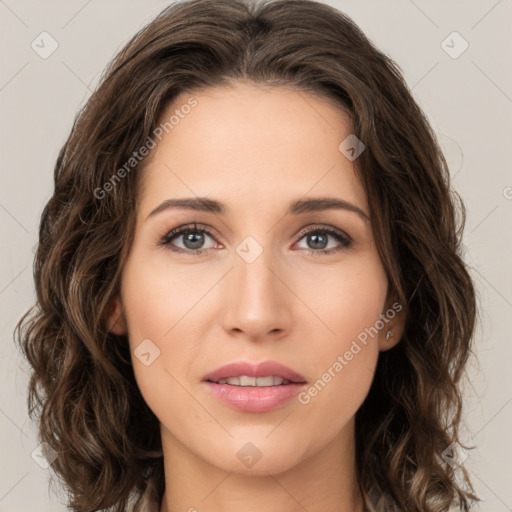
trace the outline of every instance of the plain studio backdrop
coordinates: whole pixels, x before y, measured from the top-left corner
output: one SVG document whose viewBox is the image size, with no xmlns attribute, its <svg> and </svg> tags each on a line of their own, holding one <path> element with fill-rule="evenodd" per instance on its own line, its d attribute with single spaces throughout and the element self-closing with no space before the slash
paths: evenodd
<svg viewBox="0 0 512 512">
<path fill-rule="evenodd" d="M 511 0 L 432 1 L 418 0 L 368 1 L 325 1 L 348 14 L 380 49 L 397 61 L 417 102 L 421 106 L 438 136 L 450 168 L 453 185 L 466 203 L 468 214 L 464 238 L 465 258 L 476 285 L 481 313 L 475 343 L 479 366 L 471 363 L 469 379 L 464 383 L 465 423 L 463 434 L 467 445 L 476 445 L 465 462 L 478 495 L 483 499 L 480 510 L 492 512 L 512 511 L 512 489 L 510 485 L 512 446 L 509 435 L 512 423 L 512 349 L 510 319 L 512 315 L 512 174 L 511 169 L 512 155 L 512 4 Z M 134 1 L 63 0 L 57 1 L 1 0 L 0 5 L 1 66 L 0 70 L 1 142 L 0 224 L 1 230 L 0 309 L 1 313 L 0 374 L 0 512 L 66 511 L 64 493 L 58 496 L 48 493 L 49 469 L 38 463 L 36 429 L 28 418 L 26 404 L 28 369 L 14 343 L 13 330 L 19 318 L 35 299 L 32 277 L 33 254 L 41 212 L 53 189 L 53 168 L 59 151 L 70 131 L 75 114 L 91 94 L 105 65 L 127 41 L 170 2 L 159 0 Z"/>
</svg>

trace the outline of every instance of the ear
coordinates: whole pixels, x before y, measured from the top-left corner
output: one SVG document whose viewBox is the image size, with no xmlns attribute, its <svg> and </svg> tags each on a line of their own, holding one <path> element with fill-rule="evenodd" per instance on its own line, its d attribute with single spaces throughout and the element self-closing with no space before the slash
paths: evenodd
<svg viewBox="0 0 512 512">
<path fill-rule="evenodd" d="M 379 350 L 384 351 L 389 350 L 399 343 L 403 335 L 405 324 L 404 309 L 402 304 L 394 296 L 387 299 L 383 313 L 382 311 L 384 325 L 379 334 Z"/>
<path fill-rule="evenodd" d="M 128 332 L 126 320 L 124 313 L 122 302 L 120 298 L 119 293 L 111 299 L 107 308 L 106 317 L 106 321 L 107 329 L 114 334 L 119 335 L 126 335 Z"/>
</svg>

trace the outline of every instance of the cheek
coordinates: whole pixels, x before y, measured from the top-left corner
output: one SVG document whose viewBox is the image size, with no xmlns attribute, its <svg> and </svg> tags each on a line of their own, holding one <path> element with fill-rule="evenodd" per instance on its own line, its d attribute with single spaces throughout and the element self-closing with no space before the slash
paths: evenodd
<svg viewBox="0 0 512 512">
<path fill-rule="evenodd" d="M 148 338 L 153 338 L 161 343 L 167 343 L 186 324 L 188 328 L 193 323 L 193 310 L 198 304 L 206 291 L 214 285 L 216 280 L 212 274 L 203 276 L 199 270 L 189 271 L 182 269 L 175 265 L 166 265 L 159 262 L 146 262 L 134 260 L 127 265 L 123 283 L 123 298 L 131 341 L 135 344 L 139 339 Z M 183 338 L 180 342 L 187 342 Z"/>
<path fill-rule="evenodd" d="M 218 276 L 206 271 L 199 270 L 199 266 L 191 265 L 181 268 L 177 265 L 169 265 L 162 259 L 149 260 L 139 254 L 135 254 L 126 264 L 122 284 L 122 295 L 128 329 L 131 354 L 135 377 L 140 390 L 148 405 L 159 418 L 165 410 L 181 410 L 190 406 L 190 397 L 182 386 L 194 380 L 194 362 L 201 353 L 201 343 L 204 338 L 204 324 L 201 319 L 209 318 L 207 301 L 202 300 L 207 292 L 218 282 Z"/>
<path fill-rule="evenodd" d="M 358 257 L 347 259 L 345 264 L 340 263 L 339 268 L 327 267 L 319 268 L 315 274 L 309 273 L 310 277 L 298 279 L 296 288 L 298 297 L 305 297 L 304 301 L 318 320 L 317 324 L 322 327 L 322 338 L 321 347 L 325 347 L 326 352 L 350 346 L 351 341 L 367 329 L 374 326 L 379 317 L 383 313 L 388 287 L 386 274 L 377 256 L 372 252 L 368 251 Z M 304 270 L 297 275 L 307 275 Z"/>
<path fill-rule="evenodd" d="M 330 425 L 334 432 L 354 414 L 363 402 L 370 388 L 379 352 L 379 339 L 382 334 L 382 322 L 379 317 L 384 311 L 387 289 L 387 279 L 380 262 L 375 258 L 362 258 L 336 273 L 330 272 L 328 277 L 317 276 L 317 286 L 308 292 L 308 305 L 317 315 L 322 328 L 311 339 L 310 353 L 314 354 L 311 359 L 314 377 L 304 394 L 299 397 L 299 402 L 310 409 L 319 424 Z"/>
</svg>

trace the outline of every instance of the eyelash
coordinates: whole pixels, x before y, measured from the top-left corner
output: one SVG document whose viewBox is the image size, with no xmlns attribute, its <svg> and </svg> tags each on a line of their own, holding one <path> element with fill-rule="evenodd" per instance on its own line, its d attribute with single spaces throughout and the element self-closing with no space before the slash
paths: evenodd
<svg viewBox="0 0 512 512">
<path fill-rule="evenodd" d="M 301 232 L 299 236 L 299 241 L 306 235 L 312 234 L 325 233 L 329 234 L 339 242 L 341 246 L 334 249 L 329 249 L 309 250 L 308 254 L 311 256 L 316 256 L 320 254 L 332 254 L 348 248 L 352 246 L 353 240 L 347 235 L 336 229 L 328 227 L 324 227 L 320 228 L 316 227 L 311 229 L 309 228 Z M 192 225 L 181 226 L 172 230 L 163 236 L 158 245 L 165 247 L 169 247 L 174 238 L 185 233 L 194 233 L 207 234 L 215 240 L 213 233 L 205 226 L 198 227 L 195 223 Z M 171 248 L 172 251 L 183 253 L 193 256 L 199 256 L 208 249 L 186 250 L 179 248 Z"/>
</svg>

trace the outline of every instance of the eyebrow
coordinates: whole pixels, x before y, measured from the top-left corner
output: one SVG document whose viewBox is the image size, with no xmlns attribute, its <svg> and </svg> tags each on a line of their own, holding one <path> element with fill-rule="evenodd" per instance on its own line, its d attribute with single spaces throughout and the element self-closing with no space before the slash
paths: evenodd
<svg viewBox="0 0 512 512">
<path fill-rule="evenodd" d="M 290 203 L 285 215 L 297 215 L 307 213 L 332 209 L 340 209 L 355 213 L 365 221 L 369 221 L 369 215 L 358 207 L 342 199 L 330 197 L 299 199 Z M 197 197 L 193 198 L 168 199 L 164 201 L 150 212 L 146 220 L 155 215 L 163 211 L 174 208 L 183 208 L 223 215 L 228 212 L 227 206 L 219 201 L 204 197 Z"/>
</svg>

